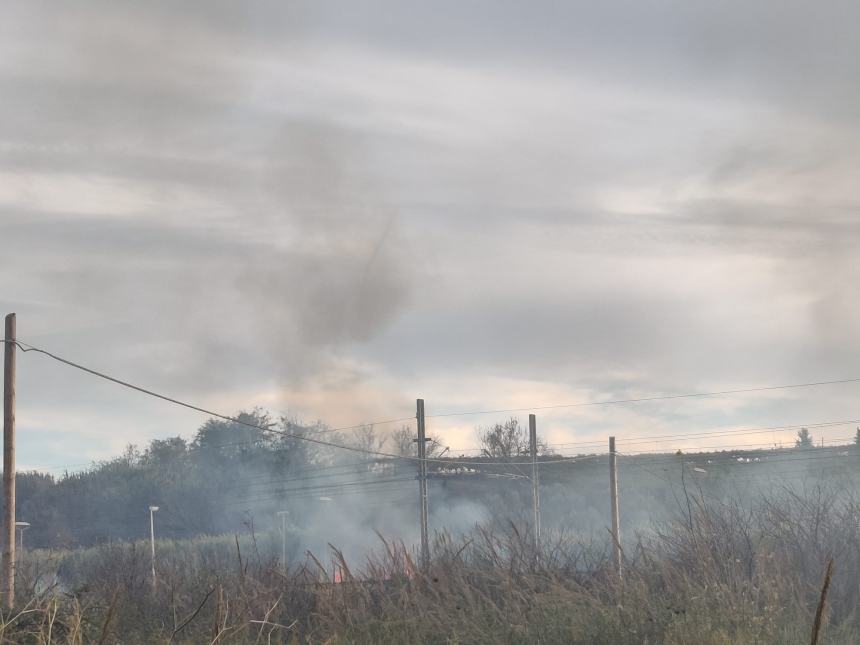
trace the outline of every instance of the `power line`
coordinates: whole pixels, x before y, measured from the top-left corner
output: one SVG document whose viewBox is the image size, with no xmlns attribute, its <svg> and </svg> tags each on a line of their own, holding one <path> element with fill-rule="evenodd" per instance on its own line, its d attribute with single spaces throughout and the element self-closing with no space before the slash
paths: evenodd
<svg viewBox="0 0 860 645">
<path fill-rule="evenodd" d="M 669 442 L 674 441 L 691 441 L 703 438 L 717 438 L 721 436 L 740 436 L 750 434 L 762 434 L 767 432 L 784 431 L 805 428 L 820 428 L 859 424 L 860 418 L 851 420 L 830 421 L 778 426 L 767 426 L 755 428 L 739 428 L 735 430 L 720 430 L 689 433 L 685 432 L 672 434 L 647 436 L 625 438 L 619 436 L 617 440 L 625 445 Z M 606 445 L 604 440 L 598 441 L 557 443 L 559 444 L 548 444 L 548 447 L 591 446 Z"/>
<path fill-rule="evenodd" d="M 426 415 L 427 418 L 434 418 L 547 410 L 580 407 L 610 405 L 689 398 L 719 396 L 841 384 L 860 383 L 860 377 L 790 384 L 700 392 L 597 401 L 514 408 L 452 412 Z M 24 352 L 35 351 L 67 365 L 115 383 L 187 408 L 229 420 L 234 418 L 219 415 L 199 407 L 152 391 L 86 367 L 47 351 L 19 340 L 12 341 L 2 340 L 14 343 Z M 362 423 L 344 427 L 322 429 L 317 432 L 332 432 L 414 420 L 411 416 Z"/>
<path fill-rule="evenodd" d="M 706 461 L 706 465 L 724 466 L 731 464 L 757 465 L 762 466 L 778 465 L 783 463 L 799 461 L 816 461 L 826 459 L 837 460 L 841 457 L 848 459 L 853 456 L 842 454 L 848 452 L 848 446 L 833 446 L 825 448 L 809 448 L 816 453 L 804 456 L 790 454 L 786 455 L 767 455 L 760 457 L 758 461 L 738 461 L 750 458 L 733 455 L 714 456 L 708 457 L 708 453 L 700 453 L 697 459 L 684 459 L 690 455 L 680 455 L 676 457 L 658 458 L 647 456 L 639 458 L 635 455 L 619 453 L 631 460 L 627 463 L 627 467 L 635 467 L 642 464 L 654 465 L 667 464 L 693 463 Z"/>
<path fill-rule="evenodd" d="M 369 490 L 365 488 L 354 488 L 342 491 L 333 490 L 329 491 L 312 491 L 306 494 L 292 495 L 287 499 L 276 491 L 272 491 L 268 494 L 264 492 L 257 496 L 246 498 L 243 502 L 251 505 L 276 501 L 283 503 L 308 500 L 317 500 L 321 497 L 339 498 L 344 496 L 363 495 L 370 497 L 379 497 L 389 493 L 403 493 L 403 486 L 399 484 L 387 484 Z M 225 502 L 234 506 L 242 504 L 243 500 Z"/>
<path fill-rule="evenodd" d="M 37 352 L 66 365 L 122 386 L 176 405 L 241 425 L 276 434 L 329 447 L 385 457 L 418 460 L 418 458 L 348 446 L 283 431 L 276 430 L 271 427 L 275 423 L 264 425 L 254 424 L 232 416 L 226 415 L 162 394 L 153 391 L 87 367 L 59 356 L 53 353 L 21 341 L 7 341 L 3 342 L 14 342 L 22 352 Z M 330 429 L 329 431 L 354 429 L 369 425 L 365 423 L 341 428 Z M 413 417 L 404 418 L 375 422 L 375 424 L 391 423 L 399 421 L 409 420 Z"/>
<path fill-rule="evenodd" d="M 37 352 L 66 365 L 122 386 L 176 405 L 241 425 L 291 438 L 332 448 L 389 458 L 440 463 L 457 463 L 461 465 L 468 465 L 463 462 L 434 458 L 422 458 L 360 448 L 336 443 L 284 431 L 276 430 L 271 427 L 275 423 L 264 425 L 254 424 L 232 416 L 226 415 L 147 389 L 68 360 L 48 351 L 21 341 L 7 341 L 3 342 L 13 342 L 23 352 Z M 342 428 L 330 429 L 333 431 L 360 428 L 371 424 L 364 423 Z M 409 420 L 413 417 L 404 417 L 398 419 L 376 422 L 378 424 Z M 530 465 L 532 462 L 505 462 L 506 465 Z M 486 462 L 474 462 L 474 465 L 486 465 Z M 572 461 L 572 459 L 563 459 L 562 461 Z"/>
<path fill-rule="evenodd" d="M 226 503 L 239 502 L 243 502 L 257 495 L 268 493 L 284 496 L 293 493 L 305 494 L 308 493 L 322 493 L 330 491 L 336 492 L 345 488 L 358 488 L 373 487 L 384 484 L 388 484 L 409 481 L 413 481 L 415 477 L 394 477 L 396 478 L 354 480 L 337 483 L 322 484 L 314 486 L 290 487 L 278 487 L 273 490 L 267 490 L 248 491 L 253 494 L 242 496 L 236 496 Z"/>
<path fill-rule="evenodd" d="M 286 498 L 286 493 L 278 490 L 272 491 L 261 491 L 256 495 L 231 499 L 224 502 L 224 506 L 253 505 L 271 501 L 290 502 L 294 501 L 319 498 L 320 496 L 331 497 L 337 497 L 356 494 L 375 495 L 390 492 L 402 492 L 404 486 L 391 484 L 411 480 L 386 480 L 377 483 L 381 485 L 372 488 L 351 486 L 348 490 L 341 490 L 335 487 L 307 490 L 300 489 L 286 492 L 293 492 L 297 493 Z"/>
<path fill-rule="evenodd" d="M 744 473 L 741 477 L 733 476 L 719 483 L 733 484 L 744 483 L 748 484 L 761 482 L 763 478 L 768 478 L 767 483 L 773 485 L 778 484 L 785 485 L 789 482 L 805 481 L 808 476 L 820 480 L 821 476 L 809 470 L 810 466 L 800 469 L 796 468 L 752 473 Z M 843 464 L 838 467 L 828 467 L 828 474 L 836 474 L 849 477 L 857 471 L 848 464 Z M 669 484 L 673 491 L 680 483 L 661 475 L 648 468 L 640 466 L 640 471 L 651 475 L 656 478 Z M 696 491 L 720 504 L 724 504 L 725 500 L 711 490 L 706 490 L 697 484 Z M 825 467 L 822 463 L 821 470 L 822 474 Z M 664 472 L 668 473 L 669 469 L 663 468 Z M 711 485 L 715 485 L 712 480 Z"/>
<path fill-rule="evenodd" d="M 248 422 L 236 417 L 222 414 L 136 385 L 66 359 L 46 350 L 21 341 L 7 341 L 3 342 L 13 342 L 24 352 L 37 352 L 66 365 L 122 386 L 185 408 L 200 412 L 217 418 L 278 435 L 333 448 L 382 457 L 426 462 L 468 464 L 458 460 L 431 458 L 422 458 L 360 448 L 327 441 L 303 435 L 273 429 L 271 424 L 262 425 Z M 466 415 L 526 411 L 616 404 L 735 394 L 859 382 L 860 378 L 834 380 L 707 392 L 669 395 L 545 406 L 437 414 L 428 416 L 433 418 Z M 380 424 L 411 420 L 412 416 L 383 420 L 374 423 Z M 339 428 L 329 429 L 330 431 L 354 429 L 374 424 L 363 423 Z M 505 462 L 506 465 L 530 465 L 530 462 Z M 486 461 L 476 461 L 472 465 L 487 465 Z M 575 458 L 565 458 L 557 461 L 569 461 Z M 553 463 L 551 460 L 541 463 Z M 710 433 L 698 433 L 704 435 Z"/>
<path fill-rule="evenodd" d="M 341 477 L 341 478 L 353 475 L 358 475 L 369 474 L 365 481 L 373 481 L 374 474 L 369 471 L 363 471 L 349 469 L 345 471 L 331 472 L 320 474 L 301 475 L 275 479 L 265 479 L 265 476 L 240 480 L 237 484 L 243 484 L 248 488 L 265 486 L 297 482 L 316 482 L 327 479 Z M 288 474 L 296 474 L 294 472 Z"/>
<path fill-rule="evenodd" d="M 820 386 L 860 382 L 860 377 L 843 379 L 793 384 L 737 389 L 708 392 L 702 392 L 667 395 L 659 395 L 646 397 L 586 402 L 529 407 L 487 410 L 451 412 L 427 415 L 427 418 L 432 418 L 462 416 L 519 412 L 531 412 L 543 410 L 634 403 L 677 399 L 728 395 Z"/>
<path fill-rule="evenodd" d="M 6 342 L 14 342 L 22 352 L 38 352 L 66 365 L 122 386 L 159 399 L 196 411 L 253 428 L 270 431 L 270 426 L 276 425 L 275 422 L 264 426 L 245 422 L 235 417 L 220 414 L 212 411 L 142 387 L 87 367 L 64 358 L 45 350 L 21 341 L 3 341 Z M 394 419 L 382 420 L 342 427 L 322 430 L 320 432 L 332 432 L 356 429 L 372 425 L 380 425 L 410 420 L 412 416 Z M 284 432 L 278 432 L 284 436 L 296 438 L 302 438 L 298 435 Z"/>
<path fill-rule="evenodd" d="M 774 441 L 755 443 L 737 445 L 722 445 L 696 446 L 695 451 L 683 452 L 685 456 L 704 454 L 715 454 L 716 451 L 725 452 L 759 452 L 767 450 L 774 447 Z M 652 455 L 668 455 L 674 452 L 671 448 L 667 449 L 639 450 L 625 454 L 631 457 L 636 457 Z M 847 447 L 848 443 L 853 441 L 855 437 L 840 437 L 823 440 L 827 444 L 837 444 L 833 447 Z M 781 448 L 773 448 L 776 450 L 797 450 L 796 446 Z M 819 449 L 818 444 L 814 448 Z"/>
<path fill-rule="evenodd" d="M 366 461 L 321 467 L 319 470 L 346 469 L 354 472 L 334 472 L 322 474 L 314 474 L 317 469 L 309 468 L 285 472 L 286 478 L 266 479 L 269 475 L 265 475 L 249 478 L 243 478 L 239 483 L 243 484 L 249 488 L 296 482 L 313 482 L 334 477 L 345 477 L 353 474 L 358 475 L 366 473 L 370 476 L 358 481 L 373 482 L 374 474 L 370 471 L 361 469 L 361 464 L 382 464 L 387 465 L 392 464 L 393 460 L 368 460 Z M 516 463 L 512 464 L 508 462 L 482 462 L 481 465 L 495 468 L 512 465 L 522 474 Z M 581 456 L 576 461 L 585 461 L 598 458 L 594 456 Z M 541 460 L 539 464 L 552 463 L 558 463 L 558 460 Z M 455 461 L 450 465 L 457 465 L 463 462 Z M 415 476 L 407 477 L 404 481 L 412 480 Z M 340 484 L 333 483 L 325 485 L 336 486 Z M 514 475 L 515 473 L 500 473 Z M 565 458 L 564 462 L 571 461 Z"/>
<path fill-rule="evenodd" d="M 741 453 L 766 453 L 768 459 L 781 453 L 776 451 L 793 452 L 796 448 L 775 448 L 772 442 L 760 443 L 745 444 L 741 446 L 725 445 L 697 446 L 695 451 L 685 452 L 679 455 L 671 449 L 618 453 L 629 459 L 635 460 L 658 457 L 672 458 L 676 460 L 682 457 L 693 458 L 715 455 L 719 458 L 728 456 L 730 453 L 736 456 L 741 456 Z M 853 441 L 853 437 L 827 440 L 828 448 L 847 449 L 849 440 Z M 562 456 L 576 456 L 562 453 L 558 453 Z M 605 452 L 599 456 L 606 456 Z M 820 449 L 817 445 L 815 449 Z"/>
<path fill-rule="evenodd" d="M 729 436 L 737 436 L 747 434 L 756 434 L 779 431 L 786 431 L 804 428 L 816 428 L 833 427 L 860 423 L 860 419 L 853 419 L 849 420 L 830 421 L 778 426 L 765 426 L 753 428 L 740 428 L 736 430 L 725 430 L 689 433 L 683 433 L 675 435 L 670 434 L 657 436 L 634 438 L 624 440 L 625 445 L 632 443 L 638 444 L 643 443 L 657 442 L 657 440 L 665 440 L 669 441 L 681 438 L 685 440 L 693 440 L 704 437 Z"/>
<path fill-rule="evenodd" d="M 768 432 L 783 431 L 805 428 L 811 429 L 860 424 L 860 419 L 818 422 L 779 426 L 767 426 L 755 428 L 740 428 L 733 430 L 722 430 L 695 432 L 688 432 L 660 435 L 633 437 L 625 438 L 619 435 L 618 442 L 626 446 L 633 445 L 655 443 L 667 443 L 677 441 L 695 441 L 701 439 L 717 439 L 721 437 L 734 437 L 748 435 L 763 434 Z M 549 449 L 601 446 L 606 446 L 605 440 L 556 443 L 545 444 Z M 451 453 L 481 452 L 483 448 L 450 448 Z M 723 446 L 695 446 L 696 451 L 702 448 L 723 448 Z M 771 445 L 773 441 L 761 444 L 747 444 L 750 445 Z M 845 439 L 853 441 L 853 436 Z M 729 450 L 734 446 L 724 446 Z M 658 448 L 652 452 L 661 452 Z M 644 450 L 638 454 L 649 452 Z M 834 441 L 833 438 L 826 441 Z"/>
<path fill-rule="evenodd" d="M 794 469 L 770 473 L 750 473 L 738 478 L 732 478 L 726 483 L 735 484 L 780 485 L 784 485 L 789 482 L 802 482 L 813 481 L 821 483 L 831 479 L 838 479 L 843 480 L 856 478 L 856 469 L 847 464 L 842 466 L 832 467 L 821 465 L 820 469 L 810 470 L 809 466 L 799 469 Z"/>
<path fill-rule="evenodd" d="M 333 464 L 306 465 L 299 467 L 287 464 L 288 471 L 282 475 L 289 475 L 289 479 L 271 480 L 267 481 L 301 481 L 327 477 L 337 476 L 337 472 L 324 475 L 315 474 L 323 471 L 340 470 L 352 470 L 375 464 L 389 464 L 398 460 L 376 458 Z M 801 428 L 799 427 L 816 428 L 829 426 L 854 425 L 858 420 L 798 424 L 790 426 L 772 426 L 754 430 L 696 433 L 692 435 L 660 435 L 683 441 L 695 440 L 706 435 L 711 439 L 751 434 L 761 434 L 773 430 Z M 772 441 L 739 445 L 719 445 L 695 446 L 695 452 L 685 452 L 682 456 L 690 458 L 697 456 L 708 455 L 717 450 L 725 452 L 741 452 L 757 450 L 774 445 Z M 624 457 L 638 459 L 648 456 L 659 457 L 665 455 L 673 461 L 677 458 L 668 456 L 672 454 L 672 449 L 654 449 L 621 453 Z M 75 466 L 97 467 L 100 461 L 96 460 L 92 462 L 62 465 L 39 470 L 35 472 L 62 471 Z M 260 485 L 269 477 L 278 473 L 272 472 L 251 477 L 243 478 L 242 482 L 248 485 Z M 598 459 L 601 455 L 564 454 L 556 453 L 556 457 L 575 458 L 580 462 L 588 459 Z M 573 442 L 547 445 L 552 448 L 568 446 L 583 446 L 589 444 L 605 444 L 601 442 Z M 843 447 L 855 440 L 854 436 L 824 439 L 826 443 L 846 442 Z M 517 465 L 505 462 L 480 461 L 480 467 L 490 467 Z M 650 443 L 647 437 L 626 439 L 624 444 Z M 443 462 L 450 465 L 469 465 L 477 462 L 466 462 L 456 458 Z M 231 446 L 251 445 L 257 441 L 211 446 L 215 449 Z M 482 449 L 456 449 L 451 452 L 467 452 Z M 541 460 L 541 463 L 557 463 L 557 461 Z M 67 474 L 74 475 L 86 471 L 76 471 Z M 772 453 L 767 457 L 772 458 L 778 456 Z M 793 448 L 778 448 L 787 451 Z"/>
<path fill-rule="evenodd" d="M 775 486 L 785 486 L 798 482 L 805 482 L 810 479 L 814 479 L 820 482 L 822 478 L 824 464 L 821 471 L 810 472 L 808 468 L 783 470 L 774 472 L 748 473 L 741 477 L 733 477 L 719 483 L 726 484 L 755 484 L 762 488 L 766 485 Z M 827 474 L 841 478 L 850 477 L 857 472 L 847 464 L 842 466 L 828 469 Z M 697 482 L 695 490 L 721 504 L 725 503 L 725 496 L 718 498 L 718 493 L 704 488 Z M 673 481 L 668 477 L 661 476 L 652 470 L 643 467 L 641 471 L 669 484 L 672 489 L 680 485 L 678 481 Z M 750 491 L 744 491 L 744 495 L 748 495 Z M 709 486 L 715 486 L 712 481 Z M 668 473 L 668 469 L 662 469 Z"/>
<path fill-rule="evenodd" d="M 724 430 L 619 438 L 619 443 L 626 445 L 695 441 L 702 438 L 713 439 L 760 434 L 776 431 L 785 431 L 802 428 L 821 428 L 860 424 L 860 418 L 851 420 L 815 422 L 780 426 L 767 426 L 755 428 L 741 428 L 734 430 Z M 290 474 L 297 474 L 301 472 L 313 472 L 335 468 L 349 468 L 388 461 L 378 458 L 337 464 L 307 466 L 300 468 L 291 467 Z M 707 449 L 742 450 L 748 447 L 774 445 L 772 441 L 738 446 L 695 446 L 695 453 L 687 452 L 687 455 L 700 453 Z M 54 466 L 47 468 L 37 469 L 37 472 L 48 472 L 61 471 L 77 467 L 96 467 L 102 459 L 89 462 Z M 217 450 L 238 447 L 252 446 L 264 442 L 264 437 L 249 441 L 226 443 L 221 443 L 206 448 Z M 585 447 L 605 445 L 605 440 L 598 441 L 570 442 L 547 444 L 549 448 Z M 452 454 L 460 454 L 472 452 L 483 452 L 483 448 L 448 448 Z M 635 455 L 654 454 L 668 454 L 670 450 L 652 449 L 654 450 L 636 450 Z M 829 443 L 836 441 L 854 441 L 854 436 L 824 440 Z M 571 457 L 583 457 L 582 453 L 565 455 L 559 452 L 559 456 Z M 309 427 L 302 428 L 315 433 L 321 432 Z M 452 458 L 448 463 L 462 463 L 456 458 Z M 268 475 L 261 475 L 254 479 L 263 479 Z M 626 456 L 634 456 L 633 452 L 626 452 Z M 481 462 L 482 465 L 495 465 L 489 463 Z M 505 461 L 498 464 L 505 465 Z"/>
</svg>

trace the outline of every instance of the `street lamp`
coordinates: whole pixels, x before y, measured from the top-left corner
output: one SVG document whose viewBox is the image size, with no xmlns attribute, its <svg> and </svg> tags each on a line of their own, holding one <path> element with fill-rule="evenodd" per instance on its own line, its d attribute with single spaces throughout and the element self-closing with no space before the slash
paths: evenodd
<svg viewBox="0 0 860 645">
<path fill-rule="evenodd" d="M 159 510 L 158 506 L 149 505 L 150 517 L 151 539 L 152 578 L 153 590 L 156 586 L 156 576 L 155 553 L 155 543 L 154 520 L 154 513 Z"/>
<path fill-rule="evenodd" d="M 282 550 L 282 566 L 284 569 L 284 573 L 286 573 L 286 545 L 287 523 L 287 516 L 290 512 L 283 510 L 276 513 L 281 519 Z"/>
<path fill-rule="evenodd" d="M 19 547 L 20 551 L 18 557 L 20 562 L 23 556 L 23 531 L 30 527 L 30 523 L 21 521 L 16 521 L 15 525 L 18 530 L 19 536 Z"/>
</svg>

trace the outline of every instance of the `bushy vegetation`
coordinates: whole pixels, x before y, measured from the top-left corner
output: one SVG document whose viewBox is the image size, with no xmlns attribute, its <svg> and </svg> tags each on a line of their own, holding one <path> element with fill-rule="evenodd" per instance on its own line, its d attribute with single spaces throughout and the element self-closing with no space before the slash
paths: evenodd
<svg viewBox="0 0 860 645">
<path fill-rule="evenodd" d="M 331 541 L 346 546 L 360 534 L 371 544 L 374 530 L 410 542 L 416 529 L 410 483 L 417 471 L 414 461 L 390 459 L 381 461 L 360 453 L 338 450 L 301 440 L 305 437 L 406 456 L 415 455 L 414 431 L 405 427 L 386 435 L 379 428 L 366 427 L 345 433 L 334 432 L 320 424 L 304 424 L 258 411 L 237 415 L 245 423 L 272 428 L 275 433 L 224 420 L 210 420 L 199 428 L 190 442 L 178 437 L 153 441 L 142 450 L 131 445 L 121 456 L 57 478 L 39 472 L 18 474 L 17 517 L 30 523 L 25 544 L 35 548 L 67 549 L 143 539 L 149 536 L 149 504 L 158 505 L 157 535 L 174 539 L 246 532 L 253 523 L 258 532 L 276 528 L 278 511 L 290 511 L 292 543 L 297 551 L 318 550 Z M 680 488 L 701 486 L 709 496 L 724 499 L 738 493 L 804 478 L 833 483 L 848 478 L 853 486 L 858 454 L 854 446 L 805 447 L 708 453 L 622 456 L 620 465 L 621 515 L 625 536 L 678 508 Z M 427 445 L 429 455 L 443 454 L 451 463 L 430 463 L 431 525 L 457 532 L 479 523 L 495 521 L 498 527 L 525 522 L 531 516 L 531 488 L 527 468 L 520 467 L 527 444 L 525 431 L 515 418 L 477 431 L 484 453 L 462 458 L 435 440 Z M 562 463 L 541 443 L 541 492 L 545 526 L 604 536 L 608 520 L 607 457 L 598 453 Z M 329 497 L 327 509 L 321 509 L 320 497 Z"/>
<path fill-rule="evenodd" d="M 32 524 L 27 534 L 28 544 L 35 547 L 67 548 L 138 539 L 148 535 L 149 525 L 147 508 L 151 503 L 160 506 L 159 525 L 161 535 L 183 538 L 234 531 L 248 520 L 248 505 L 235 503 L 260 492 L 260 482 L 289 476 L 302 477 L 308 468 L 360 461 L 355 453 L 335 454 L 298 438 L 316 435 L 325 428 L 320 424 L 303 425 L 285 418 L 274 419 L 260 410 L 237 415 L 246 424 L 271 427 L 276 432 L 270 433 L 238 423 L 212 419 L 200 427 L 191 442 L 179 437 L 153 441 L 143 450 L 131 445 L 117 458 L 93 464 L 90 468 L 56 477 L 41 473 L 19 473 L 17 479 L 17 516 Z M 343 442 L 367 440 L 366 432 L 347 437 L 327 432 L 326 439 Z M 270 505 L 258 504 L 267 510 Z"/>
<path fill-rule="evenodd" d="M 284 570 L 276 555 L 278 536 L 266 535 L 159 543 L 158 584 L 153 589 L 147 543 L 105 546 L 69 553 L 32 552 L 21 568 L 18 611 L 3 617 L 2 635 L 6 642 L 61 643 L 536 643 L 721 645 L 730 643 L 809 644 L 827 562 L 832 558 L 834 569 L 822 621 L 821 643 L 860 643 L 860 502 L 846 489 L 816 486 L 810 489 L 788 487 L 754 500 L 716 502 L 694 492 L 685 495 L 684 510 L 626 548 L 621 579 L 607 562 L 607 542 L 584 541 L 554 532 L 537 548 L 525 532 L 512 526 L 503 532 L 480 528 L 460 539 L 436 535 L 431 563 L 421 571 L 408 548 L 380 539 L 377 551 L 363 562 L 348 562 L 335 549 L 319 560 L 309 555 Z"/>
<path fill-rule="evenodd" d="M 360 454 L 334 452 L 292 436 L 316 436 L 369 449 L 413 455 L 412 431 L 402 429 L 385 440 L 370 427 L 347 436 L 255 412 L 242 417 L 250 423 L 274 426 L 284 434 L 272 434 L 230 422 L 210 421 L 188 442 L 178 438 L 152 442 L 144 451 L 131 447 L 123 456 L 57 479 L 37 474 L 19 476 L 19 517 L 31 523 L 19 568 L 16 610 L 0 619 L 0 642 L 65 643 L 539 643 L 654 644 L 809 643 L 827 562 L 835 563 L 819 643 L 860 643 L 860 510 L 856 446 L 841 446 L 620 456 L 620 478 L 624 571 L 621 579 L 608 563 L 607 457 L 598 453 L 564 461 L 544 448 L 540 475 L 544 533 L 540 546 L 531 542 L 531 484 L 522 468 L 522 430 L 513 420 L 483 431 L 486 454 L 430 464 L 431 527 L 438 529 L 429 566 L 420 569 L 409 546 L 416 541 L 414 461 L 368 459 Z M 159 505 L 156 585 L 152 578 L 147 505 Z M 279 533 L 278 510 L 289 510 L 286 534 Z M 400 507 L 389 494 L 408 497 Z M 343 496 L 322 493 L 338 486 Z M 375 482 L 396 489 L 387 494 Z"/>
</svg>

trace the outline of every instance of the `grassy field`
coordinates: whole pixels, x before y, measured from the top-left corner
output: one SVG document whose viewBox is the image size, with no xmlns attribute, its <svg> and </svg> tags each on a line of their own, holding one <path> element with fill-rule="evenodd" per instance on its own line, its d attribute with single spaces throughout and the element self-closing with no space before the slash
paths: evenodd
<svg viewBox="0 0 860 645">
<path fill-rule="evenodd" d="M 525 532 L 515 529 L 492 532 L 478 528 L 462 541 L 436 535 L 431 564 L 421 572 L 408 549 L 380 538 L 379 549 L 362 562 L 345 562 L 334 549 L 319 560 L 311 556 L 291 564 L 287 574 L 277 559 L 279 535 L 224 536 L 180 542 L 159 542 L 158 585 L 152 586 L 148 543 L 119 544 L 70 552 L 30 551 L 19 569 L 17 610 L 3 615 L 0 633 L 5 643 L 540 643 L 710 645 L 734 643 L 787 644 L 810 643 L 826 565 L 831 558 L 835 567 L 822 617 L 820 643 L 860 643 L 860 504 L 845 490 L 816 488 L 802 491 L 788 489 L 747 504 L 717 503 L 691 494 L 686 509 L 673 520 L 626 544 L 623 578 L 619 578 L 607 561 L 608 543 L 583 542 L 571 535 L 553 534 L 537 549 Z"/>
</svg>

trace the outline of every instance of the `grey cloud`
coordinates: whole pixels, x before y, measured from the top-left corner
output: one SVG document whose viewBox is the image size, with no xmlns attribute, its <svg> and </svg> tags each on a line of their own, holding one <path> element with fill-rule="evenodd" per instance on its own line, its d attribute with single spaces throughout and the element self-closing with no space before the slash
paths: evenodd
<svg viewBox="0 0 860 645">
<path fill-rule="evenodd" d="M 851 370 L 858 310 L 850 297 L 856 282 L 852 248 L 858 237 L 857 194 L 845 181 L 856 161 L 856 5 L 640 2 L 544 4 L 471 2 L 429 5 L 381 1 L 361 4 L 254 2 L 15 4 L 1 33 L 0 171 L 3 175 L 0 235 L 14 250 L 0 258 L 0 298 L 51 346 L 128 370 L 126 376 L 184 392 L 252 390 L 263 382 L 314 387 L 333 379 L 360 382 L 364 367 L 407 382 L 427 374 L 446 380 L 501 375 L 629 388 L 771 379 L 782 381 Z M 643 382 L 618 383 L 619 369 L 638 374 Z M 13 190 L 36 178 L 32 192 Z M 68 391 L 67 404 L 85 389 Z"/>
<path fill-rule="evenodd" d="M 370 46 L 386 46 L 392 51 L 419 51 L 430 57 L 510 67 L 547 66 L 567 70 L 590 70 L 608 81 L 636 85 L 643 83 L 669 87 L 687 85 L 721 94 L 761 97 L 770 101 L 793 101 L 787 108 L 818 114 L 824 107 L 830 114 L 854 121 L 859 97 L 854 80 L 858 72 L 857 46 L 851 26 L 860 18 L 856 3 L 839 1 L 823 7 L 797 2 L 687 2 L 681 1 L 633 2 L 625 0 L 610 2 L 529 3 L 476 1 L 429 5 L 386 0 L 347 7 L 321 2 L 305 8 L 307 29 Z"/>
<path fill-rule="evenodd" d="M 708 347 L 708 354 L 738 357 L 729 367 L 738 372 L 748 368 L 749 339 L 738 337 L 738 330 L 727 330 L 714 321 L 709 323 L 706 310 L 697 310 L 695 301 L 671 300 L 656 290 L 652 295 L 637 295 L 626 292 L 587 296 L 573 292 L 553 302 L 545 299 L 533 300 L 521 294 L 502 301 L 476 298 L 469 310 L 453 307 L 437 312 L 432 320 L 412 326 L 391 338 L 387 334 L 383 343 L 397 354 L 407 373 L 444 373 L 454 364 L 460 365 L 464 374 L 480 374 L 565 382 L 576 374 L 576 380 L 606 372 L 661 372 L 663 378 L 671 379 L 670 370 L 677 375 L 688 373 L 702 357 L 702 347 Z M 717 364 L 709 363 L 708 375 L 715 376 Z M 372 350 L 381 351 L 378 343 Z"/>
</svg>

